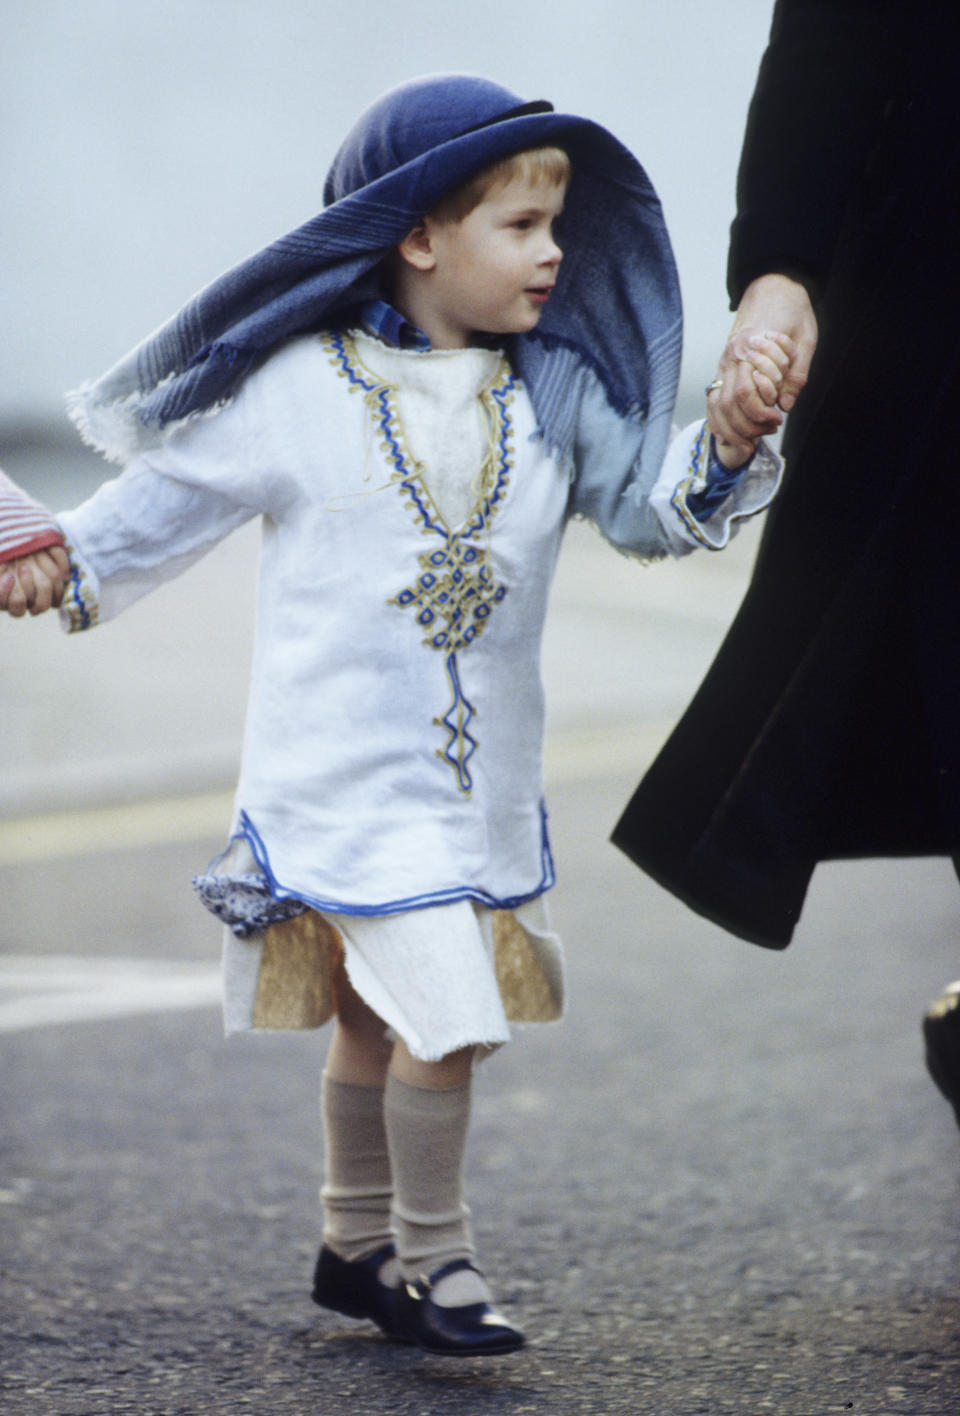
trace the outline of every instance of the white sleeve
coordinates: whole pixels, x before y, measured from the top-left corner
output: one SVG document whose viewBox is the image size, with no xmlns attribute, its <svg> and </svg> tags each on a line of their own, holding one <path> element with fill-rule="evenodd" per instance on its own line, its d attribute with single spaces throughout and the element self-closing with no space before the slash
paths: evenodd
<svg viewBox="0 0 960 1416">
<path fill-rule="evenodd" d="M 61 620 L 69 633 L 88 628 L 115 616 L 146 593 L 186 570 L 226 535 L 254 515 L 256 510 L 234 501 L 222 493 L 175 481 L 140 461 L 129 468 L 120 478 L 107 482 L 82 506 L 59 517 L 71 562 L 70 583 L 60 610 Z"/>
<path fill-rule="evenodd" d="M 698 520 L 688 506 L 689 496 L 706 489 L 710 439 L 708 425 L 702 421 L 689 425 L 675 434 L 668 448 L 659 477 L 650 494 L 650 503 L 657 516 L 672 555 L 679 556 L 701 547 L 713 550 L 723 550 L 739 528 L 739 523 L 769 507 L 779 487 L 783 469 L 782 459 L 761 439 L 751 461 L 727 496 L 707 519 Z"/>
<path fill-rule="evenodd" d="M 775 495 L 783 469 L 779 458 L 761 441 L 751 462 L 727 496 L 706 520 L 698 521 L 688 504 L 689 496 L 706 488 L 709 463 L 709 435 L 705 422 L 693 423 L 673 436 L 658 472 L 644 469 L 641 453 L 644 426 L 613 414 L 599 379 L 593 374 L 584 381 L 579 410 L 575 457 L 576 473 L 571 490 L 569 515 L 589 520 L 612 545 L 625 554 L 652 561 L 669 556 L 682 556 L 701 546 L 721 550 L 736 531 L 739 521 L 765 508 Z"/>
<path fill-rule="evenodd" d="M 185 570 L 234 529 L 258 513 L 269 510 L 270 479 L 259 479 L 251 463 L 242 410 L 231 405 L 212 417 L 198 419 L 170 436 L 161 447 L 138 458 L 117 478 L 102 485 L 93 496 L 75 510 L 59 515 L 72 565 L 71 580 L 60 612 L 63 625 L 70 632 L 85 629 L 115 616 L 141 596 Z"/>
</svg>

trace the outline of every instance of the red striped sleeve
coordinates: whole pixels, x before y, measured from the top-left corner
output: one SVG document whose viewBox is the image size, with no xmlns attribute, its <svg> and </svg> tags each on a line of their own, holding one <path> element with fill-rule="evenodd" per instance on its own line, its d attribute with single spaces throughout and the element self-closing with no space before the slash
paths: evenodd
<svg viewBox="0 0 960 1416">
<path fill-rule="evenodd" d="M 64 539 L 51 513 L 41 504 L 33 500 L 0 471 L 0 563 L 12 560 L 51 546 L 64 544 Z"/>
</svg>

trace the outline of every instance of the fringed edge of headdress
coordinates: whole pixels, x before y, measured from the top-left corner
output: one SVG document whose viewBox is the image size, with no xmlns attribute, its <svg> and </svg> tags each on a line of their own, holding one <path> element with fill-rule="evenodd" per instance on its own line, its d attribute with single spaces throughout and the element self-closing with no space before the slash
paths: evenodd
<svg viewBox="0 0 960 1416">
<path fill-rule="evenodd" d="M 215 416 L 233 401 L 233 394 L 219 400 L 209 407 L 195 410 L 181 417 L 159 424 L 143 421 L 138 412 L 144 402 L 141 394 L 135 393 L 109 402 L 97 401 L 95 397 L 96 382 L 86 382 L 65 395 L 66 411 L 84 443 L 113 464 L 124 466 L 134 458 L 159 447 L 168 436 L 202 419 Z M 177 376 L 173 375 L 151 390 L 151 397 Z"/>
<path fill-rule="evenodd" d="M 122 465 L 150 445 L 151 441 L 146 429 L 138 421 L 136 410 L 141 401 L 141 395 L 135 393 L 109 403 L 97 402 L 95 398 L 95 383 L 90 380 L 65 395 L 66 411 L 84 443 L 103 455 L 108 461 Z"/>
</svg>

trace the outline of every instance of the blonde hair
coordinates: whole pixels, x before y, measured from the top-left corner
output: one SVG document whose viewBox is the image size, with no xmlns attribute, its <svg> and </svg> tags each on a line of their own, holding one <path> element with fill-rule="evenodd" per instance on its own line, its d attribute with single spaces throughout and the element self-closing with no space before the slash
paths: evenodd
<svg viewBox="0 0 960 1416">
<path fill-rule="evenodd" d="M 565 150 L 552 146 L 543 146 L 511 154 L 490 165 L 445 194 L 429 213 L 434 222 L 453 223 L 463 220 L 494 188 L 505 185 L 515 178 L 527 179 L 532 183 L 564 187 L 569 183 L 572 170 L 570 159 Z"/>
</svg>

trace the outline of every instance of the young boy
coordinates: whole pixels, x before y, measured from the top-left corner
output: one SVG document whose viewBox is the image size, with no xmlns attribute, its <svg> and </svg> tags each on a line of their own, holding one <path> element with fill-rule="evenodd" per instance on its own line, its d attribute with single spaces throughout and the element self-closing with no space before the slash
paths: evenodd
<svg viewBox="0 0 960 1416">
<path fill-rule="evenodd" d="M 548 588 L 566 519 L 587 515 L 615 545 L 648 559 L 726 543 L 733 522 L 766 506 L 779 478 L 776 461 L 762 446 L 742 473 L 727 469 L 746 455 L 722 448 L 717 462 L 702 423 L 667 446 L 679 355 L 680 311 L 672 259 L 657 199 L 636 160 L 601 128 L 472 77 L 439 75 L 394 89 L 363 114 L 335 159 L 320 216 L 214 283 L 172 323 L 74 401 L 85 434 L 129 467 L 61 521 L 72 575 L 62 613 L 73 630 L 112 615 L 254 514 L 264 518 L 254 673 L 233 837 L 225 854 L 195 883 L 205 903 L 225 920 L 226 1027 L 316 1026 L 337 1016 L 323 1081 L 325 1135 L 324 1238 L 314 1277 L 314 1300 L 437 1353 L 490 1354 L 519 1348 L 524 1335 L 497 1312 L 475 1259 L 461 1183 L 474 1056 L 509 1039 L 508 1019 L 553 1020 L 563 1012 L 562 958 L 541 901 L 554 879 L 542 787 L 543 704 L 538 659 Z M 754 352 L 758 381 L 774 395 L 786 357 L 773 339 Z"/>
</svg>

